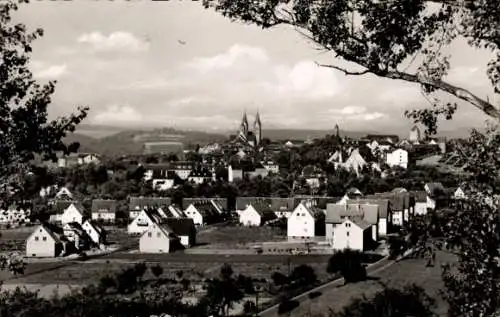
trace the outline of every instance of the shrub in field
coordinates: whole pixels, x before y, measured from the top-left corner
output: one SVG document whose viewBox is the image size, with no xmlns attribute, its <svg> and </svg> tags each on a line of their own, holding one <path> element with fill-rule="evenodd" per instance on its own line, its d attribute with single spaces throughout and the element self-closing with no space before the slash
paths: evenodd
<svg viewBox="0 0 500 317">
<path fill-rule="evenodd" d="M 156 265 L 151 267 L 150 270 L 153 275 L 157 278 L 159 278 L 163 273 L 163 268 L 159 265 L 158 264 Z"/>
<path fill-rule="evenodd" d="M 354 282 L 365 280 L 367 276 L 366 269 L 362 262 L 363 258 L 363 254 L 361 252 L 348 249 L 339 251 L 330 257 L 327 267 L 327 272 L 331 274 L 341 274 L 344 278 L 345 283 L 349 283 Z"/>
<path fill-rule="evenodd" d="M 293 270 L 289 277 L 289 280 L 293 282 L 303 286 L 307 286 L 313 284 L 317 281 L 317 277 L 313 268 L 307 265 L 300 265 Z"/>
<path fill-rule="evenodd" d="M 289 282 L 289 280 L 287 276 L 279 272 L 274 272 L 271 277 L 275 285 L 280 287 L 281 286 L 287 285 Z"/>
</svg>

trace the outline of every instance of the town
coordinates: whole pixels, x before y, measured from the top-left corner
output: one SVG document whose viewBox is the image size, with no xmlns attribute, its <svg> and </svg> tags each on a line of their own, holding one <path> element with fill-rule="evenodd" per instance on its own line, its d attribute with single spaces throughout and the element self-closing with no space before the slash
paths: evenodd
<svg viewBox="0 0 500 317">
<path fill-rule="evenodd" d="M 344 1 L 265 0 L 141 1 L 51 1 L 3 0 L 0 9 L 0 317 L 91 317 L 244 317 L 427 317 L 500 316 L 500 53 L 498 0 Z"/>
<path fill-rule="evenodd" d="M 208 144 L 177 154 L 159 146 L 154 150 L 144 146 L 145 155 L 110 159 L 95 153 L 78 153 L 60 157 L 55 163 L 40 165 L 44 179 L 32 179 L 34 189 L 38 180 L 44 182 L 40 191 L 31 198 L 4 208 L 1 217 L 3 250 L 23 252 L 31 269 L 53 262 L 81 260 L 96 264 L 103 255 L 107 262 L 176 262 L 183 267 L 191 267 L 192 275 L 202 264 L 191 265 L 198 256 L 201 261 L 223 264 L 232 260 L 246 265 L 248 273 L 266 280 L 272 277 L 271 272 L 256 273 L 274 261 L 281 263 L 288 258 L 324 270 L 325 261 L 337 251 L 348 249 L 360 251 L 374 263 L 390 256 L 389 238 L 396 234 L 416 216 L 426 215 L 429 211 L 452 206 L 465 197 L 465 192 L 460 186 L 461 164 L 449 149 L 460 150 L 460 140 L 425 139 L 416 125 L 403 140 L 395 135 L 370 135 L 358 140 L 342 137 L 338 124 L 332 134 L 314 140 L 268 140 L 262 134 L 262 123 L 258 113 L 251 130 L 245 113 L 238 131 L 223 144 Z M 60 284 L 71 284 L 95 278 L 93 271 L 86 271 L 77 278 L 74 273 L 59 273 L 57 279 Z M 202 279 L 190 279 L 194 299 L 202 296 Z M 47 280 L 43 270 L 28 279 L 33 285 Z M 274 294 L 261 294 L 260 306 L 273 303 Z M 176 155 L 182 155 L 185 160 L 181 161 Z M 324 282 L 329 276 L 321 276 Z"/>
</svg>

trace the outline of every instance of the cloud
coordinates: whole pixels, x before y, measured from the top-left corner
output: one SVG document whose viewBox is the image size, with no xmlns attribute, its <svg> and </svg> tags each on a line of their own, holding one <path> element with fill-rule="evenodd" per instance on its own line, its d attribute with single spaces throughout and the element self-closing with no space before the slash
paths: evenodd
<svg viewBox="0 0 500 317">
<path fill-rule="evenodd" d="M 367 111 L 365 107 L 355 106 L 348 106 L 341 109 L 340 114 L 351 115 L 361 114 Z"/>
<path fill-rule="evenodd" d="M 143 116 L 135 108 L 125 105 L 121 106 L 116 104 L 110 106 L 105 110 L 95 115 L 92 119 L 93 123 L 100 124 L 127 123 L 140 122 L 143 120 Z"/>
<path fill-rule="evenodd" d="M 361 121 L 371 121 L 387 117 L 388 116 L 384 113 L 376 111 L 377 112 L 367 112 L 368 108 L 361 106 L 347 106 L 341 109 L 330 109 L 325 112 L 326 116 L 332 118 L 340 120 Z"/>
<path fill-rule="evenodd" d="M 270 93 L 278 94 L 279 97 L 288 96 L 301 99 L 319 99 L 333 97 L 343 88 L 333 71 L 317 66 L 313 61 L 302 61 L 290 66 L 276 66 L 274 69 L 274 75 L 275 79 L 270 83 L 265 83 L 264 86 Z"/>
<path fill-rule="evenodd" d="M 33 73 L 34 77 L 42 79 L 56 79 L 66 74 L 67 74 L 67 66 L 66 64 L 56 65 L 49 65 L 45 64 L 47 63 L 34 61 L 31 64 L 33 71 Z"/>
<path fill-rule="evenodd" d="M 197 58 L 188 64 L 189 67 L 193 68 L 205 73 L 211 71 L 221 69 L 226 69 L 236 65 L 236 64 L 243 65 L 248 62 L 260 62 L 258 63 L 266 62 L 268 59 L 267 53 L 263 49 L 245 45 L 235 44 L 228 49 L 230 50 L 212 57 L 205 57 Z"/>
<path fill-rule="evenodd" d="M 136 52 L 147 51 L 149 48 L 149 43 L 136 37 L 131 32 L 112 32 L 108 36 L 104 35 L 100 32 L 85 33 L 78 37 L 77 42 L 82 43 L 90 45 L 93 50 L 98 51 L 123 51 Z"/>
</svg>

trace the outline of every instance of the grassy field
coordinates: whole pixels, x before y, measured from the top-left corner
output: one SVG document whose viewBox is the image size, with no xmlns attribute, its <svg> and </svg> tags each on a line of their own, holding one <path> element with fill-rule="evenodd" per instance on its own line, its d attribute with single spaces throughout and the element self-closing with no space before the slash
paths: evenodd
<svg viewBox="0 0 500 317">
<path fill-rule="evenodd" d="M 436 312 L 440 316 L 446 316 L 447 305 L 439 295 L 439 291 L 443 286 L 441 278 L 441 264 L 455 260 L 450 254 L 440 253 L 437 257 L 435 267 L 426 267 L 426 260 L 416 259 L 409 259 L 395 264 L 384 270 L 372 275 L 374 279 L 360 283 L 348 285 L 329 290 L 318 297 L 314 299 L 301 304 L 300 306 L 292 311 L 292 316 L 304 316 L 311 313 L 315 316 L 327 315 L 329 309 L 336 311 L 340 310 L 354 298 L 364 295 L 369 296 L 381 289 L 380 281 L 391 287 L 403 287 L 406 285 L 414 283 L 424 288 L 429 295 L 436 300 L 437 307 Z"/>
<path fill-rule="evenodd" d="M 33 231 L 36 227 L 31 226 L 29 227 L 22 227 L 10 229 L 4 229 L 0 230 L 0 251 L 16 251 L 25 252 L 25 243 L 27 238 Z"/>
<path fill-rule="evenodd" d="M 103 261 L 99 262 L 43 263 L 29 264 L 26 273 L 22 276 L 14 278 L 8 273 L 4 272 L 0 272 L 0 280 L 4 280 L 5 283 L 48 284 L 86 284 L 98 282 L 100 278 L 109 275 L 113 275 L 133 265 L 129 263 L 124 263 L 118 260 L 110 260 L 109 262 Z M 200 282 L 207 278 L 212 278 L 218 276 L 222 264 L 213 262 L 198 262 L 194 263 L 184 262 L 160 262 L 159 264 L 164 270 L 163 278 L 174 278 L 180 270 L 183 272 L 183 277 L 192 280 L 193 283 Z M 272 273 L 278 271 L 288 275 L 288 266 L 286 262 L 269 264 L 267 263 L 232 263 L 231 266 L 236 274 L 242 274 L 257 279 L 270 279 Z M 314 268 L 319 279 L 325 282 L 328 278 L 326 271 L 326 263 L 320 263 L 312 262 L 307 264 Z M 145 276 L 145 280 L 154 278 L 149 269 Z M 156 263 L 147 265 L 153 267 Z M 293 269 L 293 263 L 289 269 Z"/>
<path fill-rule="evenodd" d="M 213 225 L 206 229 L 202 229 L 197 235 L 197 248 L 246 248 L 255 243 L 271 241 L 281 241 L 285 239 L 285 235 L 276 228 L 266 226 L 258 227 L 249 227 L 229 225 L 222 224 L 220 225 Z"/>
</svg>

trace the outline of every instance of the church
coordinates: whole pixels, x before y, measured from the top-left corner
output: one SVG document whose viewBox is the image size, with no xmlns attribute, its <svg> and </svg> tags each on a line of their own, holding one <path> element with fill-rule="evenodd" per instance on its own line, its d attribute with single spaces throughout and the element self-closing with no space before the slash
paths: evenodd
<svg viewBox="0 0 500 317">
<path fill-rule="evenodd" d="M 249 125 L 247 117 L 246 110 L 243 115 L 242 121 L 238 132 L 236 137 L 235 142 L 254 147 L 260 146 L 262 139 L 262 124 L 260 118 L 259 112 L 257 112 L 253 126 L 252 130 L 249 129 Z"/>
</svg>

